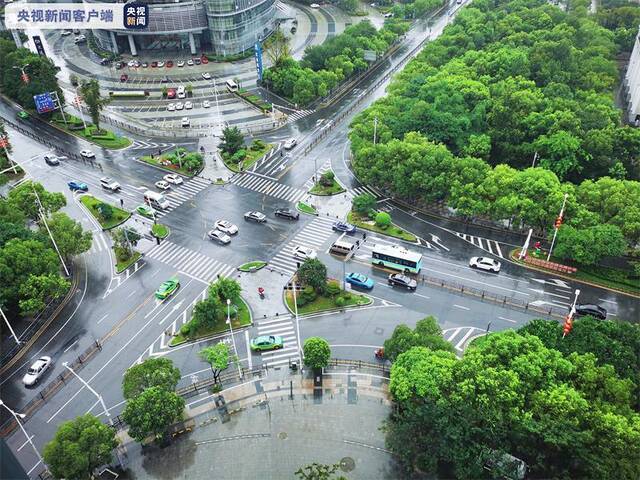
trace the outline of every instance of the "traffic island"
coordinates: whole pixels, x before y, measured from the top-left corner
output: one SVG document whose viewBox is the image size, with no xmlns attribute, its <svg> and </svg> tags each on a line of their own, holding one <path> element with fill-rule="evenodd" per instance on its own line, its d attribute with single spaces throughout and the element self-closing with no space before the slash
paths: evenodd
<svg viewBox="0 0 640 480">
<path fill-rule="evenodd" d="M 50 124 L 66 132 L 86 140 L 104 148 L 111 149 L 122 149 L 130 146 L 132 142 L 129 138 L 118 135 L 108 130 L 103 129 L 99 129 L 95 126 L 87 123 L 86 128 L 84 122 L 80 119 L 74 116 L 65 114 L 66 122 L 59 113 L 55 113 L 52 117 Z"/>
<path fill-rule="evenodd" d="M 404 230 L 391 222 L 390 215 L 385 212 L 378 212 L 374 220 L 367 217 L 362 217 L 354 211 L 350 211 L 347 217 L 347 221 L 359 228 L 400 239 L 412 243 L 418 244 L 418 240 L 416 236 L 411 233 Z M 379 214 L 383 214 L 389 217 L 387 223 L 386 218 L 379 223 L 378 218 Z"/>
<path fill-rule="evenodd" d="M 321 312 L 341 310 L 345 308 L 369 305 L 374 301 L 370 297 L 341 289 L 339 282 L 335 280 L 331 280 L 327 282 L 327 287 L 324 294 L 319 294 L 310 286 L 305 287 L 297 290 L 294 304 L 294 294 L 292 289 L 287 289 L 285 293 L 285 298 L 288 309 L 292 312 L 295 312 L 295 304 L 297 302 L 297 310 L 299 315 L 307 315 Z"/>
<path fill-rule="evenodd" d="M 151 229 L 151 233 L 154 237 L 162 239 L 166 238 L 170 233 L 170 228 L 162 224 L 154 224 Z"/>
<path fill-rule="evenodd" d="M 248 273 L 252 273 L 257 271 L 263 268 L 267 265 L 267 262 L 261 261 L 253 261 L 244 264 L 238 267 L 238 270 L 242 272 Z"/>
<path fill-rule="evenodd" d="M 158 155 L 153 154 L 146 156 L 139 157 L 139 161 L 146 163 L 160 169 L 173 173 L 179 173 L 188 177 L 192 177 L 202 170 L 204 163 L 204 159 L 201 154 L 194 152 L 190 152 L 183 148 L 178 148 Z"/>
<path fill-rule="evenodd" d="M 90 195 L 85 194 L 80 197 L 80 201 L 99 223 L 103 230 L 110 230 L 120 225 L 128 220 L 132 213 L 129 212 L 102 201 Z"/>
<path fill-rule="evenodd" d="M 323 174 L 313 187 L 308 192 L 313 195 L 324 196 L 330 196 L 339 194 L 344 192 L 347 190 L 335 179 L 335 175 L 332 171 L 328 171 Z"/>
<path fill-rule="evenodd" d="M 130 256 L 122 256 L 116 248 L 116 263 L 115 267 L 116 271 L 116 274 L 120 274 L 132 265 L 141 258 L 141 253 L 136 251 Z M 119 259 L 122 258 L 122 260 Z"/>
<path fill-rule="evenodd" d="M 305 214 L 317 216 L 318 212 L 314 206 L 305 203 L 301 201 L 297 203 L 296 208 L 300 212 Z"/>
<path fill-rule="evenodd" d="M 220 150 L 220 155 L 226 167 L 233 172 L 238 173 L 248 170 L 251 167 L 259 160 L 271 152 L 274 146 L 271 144 L 266 143 L 259 139 L 255 139 L 250 146 L 241 148 L 231 154 Z"/>
</svg>

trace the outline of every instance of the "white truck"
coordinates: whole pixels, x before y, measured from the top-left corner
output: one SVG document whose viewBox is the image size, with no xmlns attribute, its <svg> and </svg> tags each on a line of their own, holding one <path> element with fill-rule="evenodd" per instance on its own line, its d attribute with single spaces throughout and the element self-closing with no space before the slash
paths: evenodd
<svg viewBox="0 0 640 480">
<path fill-rule="evenodd" d="M 121 188 L 120 184 L 114 180 L 108 177 L 104 177 L 100 179 L 100 183 L 103 188 L 112 192 L 116 192 L 120 190 Z"/>
</svg>

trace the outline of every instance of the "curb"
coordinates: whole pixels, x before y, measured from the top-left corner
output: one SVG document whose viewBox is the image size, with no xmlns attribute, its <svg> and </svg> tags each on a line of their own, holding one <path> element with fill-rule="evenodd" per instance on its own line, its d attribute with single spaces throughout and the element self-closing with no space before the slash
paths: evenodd
<svg viewBox="0 0 640 480">
<path fill-rule="evenodd" d="M 588 281 L 565 275 L 559 272 L 544 269 L 533 266 L 515 259 L 512 251 L 509 255 L 510 260 L 522 267 L 548 274 L 552 274 L 557 277 L 579 283 L 601 289 L 635 298 L 640 300 L 640 295 L 606 286 L 594 283 Z"/>
</svg>

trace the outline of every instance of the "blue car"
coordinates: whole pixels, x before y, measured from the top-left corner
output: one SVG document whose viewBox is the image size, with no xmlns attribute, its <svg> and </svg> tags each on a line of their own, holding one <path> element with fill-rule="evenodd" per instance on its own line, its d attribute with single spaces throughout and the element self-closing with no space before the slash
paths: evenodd
<svg viewBox="0 0 640 480">
<path fill-rule="evenodd" d="M 368 277 L 360 273 L 352 272 L 345 277 L 345 281 L 353 286 L 358 287 L 369 290 L 373 289 L 374 285 L 374 281 Z"/>
<path fill-rule="evenodd" d="M 340 221 L 333 224 L 332 228 L 334 231 L 343 232 L 350 234 L 355 233 L 357 228 L 353 225 L 346 222 L 342 222 Z"/>
<path fill-rule="evenodd" d="M 87 192 L 88 190 L 88 185 L 82 182 L 73 181 L 69 181 L 71 182 L 68 182 L 68 186 L 71 191 L 80 191 Z"/>
</svg>

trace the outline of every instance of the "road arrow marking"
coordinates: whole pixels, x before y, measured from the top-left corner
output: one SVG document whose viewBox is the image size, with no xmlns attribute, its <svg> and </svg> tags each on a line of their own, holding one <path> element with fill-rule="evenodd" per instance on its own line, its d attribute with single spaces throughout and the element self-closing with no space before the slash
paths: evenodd
<svg viewBox="0 0 640 480">
<path fill-rule="evenodd" d="M 529 288 L 528 289 L 532 291 L 533 291 L 542 295 L 549 295 L 565 299 L 571 299 L 571 297 L 569 296 L 562 295 L 544 291 L 544 290 Z"/>
<path fill-rule="evenodd" d="M 538 282 L 538 283 L 549 284 L 566 289 L 571 290 L 571 286 L 565 281 L 560 279 L 556 279 L 554 278 L 550 281 L 542 279 L 532 278 L 531 280 Z"/>
<path fill-rule="evenodd" d="M 433 242 L 435 244 L 447 251 L 450 251 L 450 249 L 443 245 L 439 237 L 433 234 L 430 234 Z"/>
</svg>

